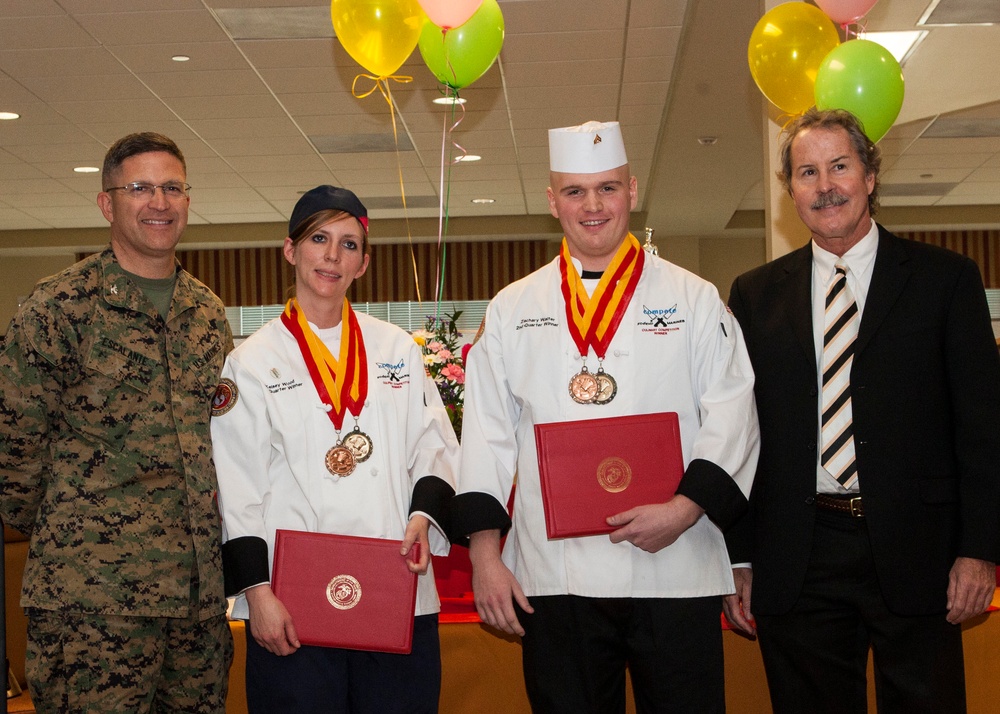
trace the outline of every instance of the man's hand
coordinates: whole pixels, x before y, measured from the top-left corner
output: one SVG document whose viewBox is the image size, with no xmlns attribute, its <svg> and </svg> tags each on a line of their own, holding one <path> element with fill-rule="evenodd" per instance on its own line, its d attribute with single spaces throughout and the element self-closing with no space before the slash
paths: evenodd
<svg viewBox="0 0 1000 714">
<path fill-rule="evenodd" d="M 470 558 L 473 568 L 472 584 L 477 611 L 483 622 L 506 633 L 524 636 L 524 631 L 516 615 L 513 604 L 515 600 L 525 612 L 533 614 L 533 610 L 516 579 L 500 558 L 499 539 L 499 530 L 474 532 L 470 538 Z"/>
<path fill-rule="evenodd" d="M 667 503 L 642 505 L 607 518 L 607 523 L 617 529 L 610 534 L 610 538 L 613 543 L 627 541 L 647 552 L 654 553 L 670 545 L 699 519 L 704 512 L 702 508 L 685 496 L 677 495 Z"/>
<path fill-rule="evenodd" d="M 748 567 L 733 567 L 733 575 L 736 593 L 732 595 L 728 595 L 723 598 L 723 608 L 726 618 L 731 626 L 737 631 L 751 637 L 756 636 L 756 630 L 751 608 L 752 570 Z"/>
<path fill-rule="evenodd" d="M 958 557 L 950 572 L 947 593 L 947 603 L 948 613 L 946 618 L 949 623 L 959 624 L 986 611 L 994 595 L 996 584 L 996 563 L 973 558 Z"/>
<path fill-rule="evenodd" d="M 251 635 L 259 645 L 272 654 L 283 656 L 291 654 L 299 648 L 300 644 L 291 618 L 286 608 L 274 594 L 269 584 L 262 584 L 249 589 L 245 593 L 249 608 L 249 619 Z"/>
</svg>

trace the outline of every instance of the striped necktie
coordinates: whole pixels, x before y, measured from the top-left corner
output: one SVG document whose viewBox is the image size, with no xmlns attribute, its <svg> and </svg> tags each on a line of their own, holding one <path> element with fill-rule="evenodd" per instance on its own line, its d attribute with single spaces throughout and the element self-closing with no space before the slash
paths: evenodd
<svg viewBox="0 0 1000 714">
<path fill-rule="evenodd" d="M 857 469 L 853 434 L 850 377 L 859 322 L 857 304 L 847 282 L 846 266 L 838 261 L 834 279 L 828 290 L 825 303 L 825 326 L 823 342 L 821 465 L 846 488 L 850 488 L 857 482 Z"/>
</svg>

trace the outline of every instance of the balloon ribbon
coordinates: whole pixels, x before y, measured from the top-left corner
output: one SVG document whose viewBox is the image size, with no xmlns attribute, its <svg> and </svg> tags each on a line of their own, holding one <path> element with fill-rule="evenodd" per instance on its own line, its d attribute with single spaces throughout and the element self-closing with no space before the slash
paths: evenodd
<svg viewBox="0 0 1000 714">
<path fill-rule="evenodd" d="M 395 115 L 395 110 L 388 80 L 404 83 L 412 82 L 412 77 L 400 75 L 378 76 L 363 73 L 359 73 L 354 79 L 352 86 L 352 95 L 356 98 L 365 98 L 379 90 L 389 106 L 396 149 L 397 165 L 404 216 L 407 228 L 407 235 L 416 289 L 417 301 L 422 302 L 420 292 L 419 278 L 408 213 L 402 168 L 398 142 L 398 133 Z M 359 94 L 357 90 L 357 83 L 362 78 L 374 80 L 374 86 L 367 91 Z"/>
</svg>

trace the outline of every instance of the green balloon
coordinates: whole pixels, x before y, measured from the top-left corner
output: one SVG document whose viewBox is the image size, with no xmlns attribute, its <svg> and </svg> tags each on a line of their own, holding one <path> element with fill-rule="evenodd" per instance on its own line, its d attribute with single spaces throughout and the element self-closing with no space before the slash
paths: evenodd
<svg viewBox="0 0 1000 714">
<path fill-rule="evenodd" d="M 484 74 L 494 63 L 502 47 L 505 29 L 503 16 L 496 0 L 483 0 L 478 10 L 461 26 L 446 31 L 428 20 L 423 27 L 418 43 L 419 50 L 426 65 L 440 82 L 455 89 L 466 87 Z"/>
<path fill-rule="evenodd" d="M 843 109 L 851 112 L 859 119 L 869 139 L 874 142 L 879 141 L 888 131 L 898 116 L 903 102 L 904 92 L 904 80 L 900 66 L 891 53 L 878 43 L 867 40 L 857 39 L 844 42 L 828 53 L 820 65 L 815 82 L 815 99 L 817 109 Z"/>
</svg>

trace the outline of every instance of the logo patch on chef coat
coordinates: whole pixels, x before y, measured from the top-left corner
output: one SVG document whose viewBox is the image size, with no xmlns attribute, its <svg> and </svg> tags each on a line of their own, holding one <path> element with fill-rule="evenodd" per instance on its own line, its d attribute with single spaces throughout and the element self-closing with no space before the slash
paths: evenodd
<svg viewBox="0 0 1000 714">
<path fill-rule="evenodd" d="M 381 384 L 394 388 L 399 388 L 410 383 L 410 375 L 406 368 L 405 359 L 401 359 L 395 363 L 383 362 L 377 362 L 376 365 L 380 372 L 376 378 Z"/>
<path fill-rule="evenodd" d="M 649 333 L 663 335 L 680 330 L 680 326 L 686 321 L 677 317 L 678 308 L 676 303 L 668 307 L 662 307 L 642 305 L 642 316 L 637 323 L 643 333 Z"/>
<path fill-rule="evenodd" d="M 225 414 L 233 408 L 238 400 L 238 390 L 235 382 L 227 378 L 222 378 L 218 386 L 212 401 L 212 416 L 220 416 Z"/>
</svg>

